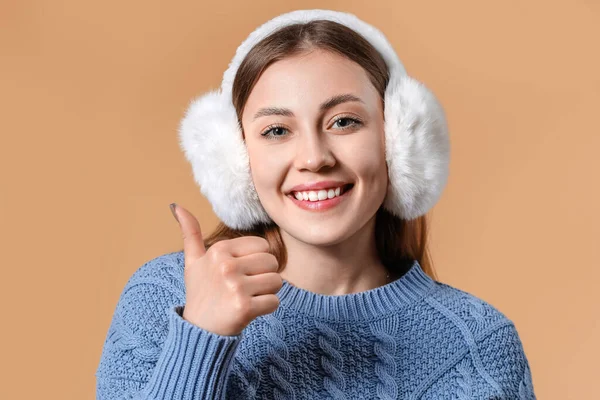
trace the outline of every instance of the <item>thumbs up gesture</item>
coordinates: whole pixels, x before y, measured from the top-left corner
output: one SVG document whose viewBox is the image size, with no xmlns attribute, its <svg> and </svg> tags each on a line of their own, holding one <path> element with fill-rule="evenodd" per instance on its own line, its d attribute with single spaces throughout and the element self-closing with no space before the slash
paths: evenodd
<svg viewBox="0 0 600 400">
<path fill-rule="evenodd" d="M 260 315 L 272 313 L 279 305 L 279 298 L 275 295 L 283 285 L 283 281 L 278 271 L 279 265 L 275 256 L 268 252 L 269 246 L 266 239 L 254 235 L 219 241 L 206 250 L 200 225 L 197 219 L 184 208 L 173 203 L 171 209 L 180 226 L 183 239 L 185 260 L 184 279 L 186 290 L 186 302 L 183 313 L 183 318 L 201 328 L 217 334 L 231 336 L 240 334 L 247 325 Z"/>
</svg>

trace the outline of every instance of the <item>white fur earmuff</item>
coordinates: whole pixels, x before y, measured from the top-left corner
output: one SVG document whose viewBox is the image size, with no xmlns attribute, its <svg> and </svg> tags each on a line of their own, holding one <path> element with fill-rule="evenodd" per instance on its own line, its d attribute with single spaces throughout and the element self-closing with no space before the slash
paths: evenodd
<svg viewBox="0 0 600 400">
<path fill-rule="evenodd" d="M 251 176 L 248 155 L 232 101 L 232 86 L 238 67 L 253 46 L 276 30 L 284 26 L 322 19 L 337 22 L 350 28 L 360 34 L 376 48 L 385 60 L 390 74 L 385 94 L 384 123 L 389 184 L 383 207 L 391 213 L 405 220 L 411 220 L 427 213 L 437 202 L 447 182 L 449 171 L 450 145 L 444 111 L 434 95 L 421 83 L 407 75 L 403 66 L 392 46 L 378 29 L 349 13 L 327 10 L 314 9 L 294 11 L 277 16 L 255 29 L 238 48 L 224 75 L 220 90 L 208 92 L 193 100 L 180 124 L 180 146 L 192 166 L 194 178 L 201 191 L 211 204 L 216 215 L 226 225 L 234 229 L 250 229 L 261 223 L 268 224 L 272 222 L 259 200 Z"/>
</svg>

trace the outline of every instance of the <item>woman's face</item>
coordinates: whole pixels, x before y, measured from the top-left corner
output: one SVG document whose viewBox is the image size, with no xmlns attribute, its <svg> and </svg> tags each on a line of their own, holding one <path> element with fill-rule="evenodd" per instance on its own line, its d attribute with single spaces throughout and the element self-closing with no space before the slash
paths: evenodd
<svg viewBox="0 0 600 400">
<path fill-rule="evenodd" d="M 249 156 L 252 178 L 262 205 L 273 220 L 284 232 L 301 241 L 315 245 L 336 244 L 366 228 L 368 222 L 374 223 L 374 215 L 382 203 L 386 193 L 388 180 L 385 152 L 383 109 L 381 98 L 363 69 L 357 64 L 339 55 L 321 50 L 314 51 L 275 62 L 265 70 L 250 94 L 242 114 L 242 125 Z M 295 191 L 297 185 L 317 183 L 324 181 L 337 181 L 342 183 L 326 184 L 327 188 Z M 342 196 L 320 201 L 325 193 L 333 196 L 340 185 L 344 186 L 338 191 Z M 342 95 L 347 97 L 337 101 L 332 99 Z M 349 191 L 345 184 L 353 185 Z"/>
</svg>

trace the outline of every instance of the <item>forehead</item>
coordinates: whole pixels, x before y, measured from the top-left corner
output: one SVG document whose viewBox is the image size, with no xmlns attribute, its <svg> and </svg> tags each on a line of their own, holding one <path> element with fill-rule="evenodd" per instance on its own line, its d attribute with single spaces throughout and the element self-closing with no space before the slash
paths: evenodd
<svg viewBox="0 0 600 400">
<path fill-rule="evenodd" d="M 250 114 L 260 107 L 269 106 L 286 107 L 300 111 L 315 111 L 315 107 L 323 100 L 342 93 L 352 93 L 367 102 L 377 101 L 379 95 L 371 83 L 365 70 L 358 64 L 341 55 L 319 49 L 299 55 L 283 59 L 272 64 L 263 72 L 250 94 L 244 109 L 243 116 L 244 121 L 251 118 Z"/>
</svg>

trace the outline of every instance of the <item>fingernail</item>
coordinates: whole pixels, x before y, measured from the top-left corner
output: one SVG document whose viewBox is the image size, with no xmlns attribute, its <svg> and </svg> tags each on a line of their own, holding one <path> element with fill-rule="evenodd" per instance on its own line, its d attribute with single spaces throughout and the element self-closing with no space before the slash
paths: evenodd
<svg viewBox="0 0 600 400">
<path fill-rule="evenodd" d="M 179 224 L 179 222 L 175 209 L 177 205 L 175 204 L 177 203 L 172 203 L 169 205 L 172 213 L 174 217 L 177 221 Z"/>
</svg>

